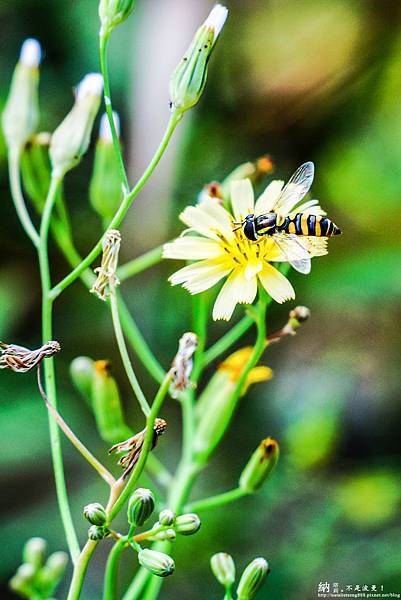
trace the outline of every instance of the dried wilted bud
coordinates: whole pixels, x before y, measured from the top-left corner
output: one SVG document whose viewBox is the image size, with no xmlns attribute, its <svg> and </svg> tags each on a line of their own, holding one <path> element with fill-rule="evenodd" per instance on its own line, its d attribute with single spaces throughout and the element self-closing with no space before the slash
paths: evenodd
<svg viewBox="0 0 401 600">
<path fill-rule="evenodd" d="M 292 336 L 296 334 L 296 330 L 298 329 L 300 325 L 309 319 L 310 315 L 310 311 L 307 307 L 303 306 L 298 306 L 290 311 L 288 321 L 284 327 L 276 332 L 267 337 L 268 343 L 277 342 L 283 337 L 290 335 Z"/>
<path fill-rule="evenodd" d="M 120 283 L 116 275 L 116 272 L 118 264 L 118 258 L 121 242 L 121 235 L 118 230 L 110 229 L 105 233 L 102 245 L 103 252 L 102 257 L 101 266 L 95 269 L 95 272 L 98 276 L 90 291 L 92 293 L 96 293 L 99 298 L 104 301 L 106 300 L 109 293 L 109 285 L 117 286 Z"/>
<path fill-rule="evenodd" d="M 204 186 L 198 197 L 198 204 L 201 204 L 204 200 L 212 198 L 215 199 L 218 204 L 222 204 L 223 202 L 222 188 L 221 184 L 217 181 L 212 181 Z"/>
<path fill-rule="evenodd" d="M 173 398 L 177 398 L 179 394 L 189 387 L 190 387 L 191 383 L 189 379 L 192 371 L 193 363 L 192 357 L 197 347 L 198 341 L 197 335 L 191 332 L 186 332 L 181 338 L 179 342 L 179 349 L 172 363 L 172 371 L 174 375 L 170 388 L 170 393 Z"/>
<path fill-rule="evenodd" d="M 123 453 L 124 455 L 119 461 L 119 463 L 124 469 L 123 479 L 127 478 L 138 460 L 142 449 L 146 431 L 146 428 L 125 441 L 110 447 L 109 454 L 114 452 L 118 453 Z M 167 426 L 166 420 L 160 418 L 156 418 L 154 424 L 154 434 L 151 449 L 154 449 L 157 443 L 158 439 L 164 432 Z"/>
<path fill-rule="evenodd" d="M 16 372 L 23 373 L 29 371 L 39 365 L 42 361 L 44 359 L 52 356 L 59 352 L 61 348 L 57 341 L 49 341 L 38 349 L 32 350 L 13 344 L 7 344 L 0 341 L 0 350 L 1 354 L 0 359 L 0 369 L 4 369 L 8 368 Z"/>
</svg>

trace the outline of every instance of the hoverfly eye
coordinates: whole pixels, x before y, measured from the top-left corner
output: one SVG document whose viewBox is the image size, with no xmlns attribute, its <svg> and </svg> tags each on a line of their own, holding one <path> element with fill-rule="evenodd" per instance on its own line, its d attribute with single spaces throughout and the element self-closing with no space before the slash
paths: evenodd
<svg viewBox="0 0 401 600">
<path fill-rule="evenodd" d="M 257 241 L 257 238 L 255 230 L 255 226 L 253 220 L 247 220 L 245 223 L 243 230 L 244 234 L 249 240 L 253 241 Z"/>
</svg>

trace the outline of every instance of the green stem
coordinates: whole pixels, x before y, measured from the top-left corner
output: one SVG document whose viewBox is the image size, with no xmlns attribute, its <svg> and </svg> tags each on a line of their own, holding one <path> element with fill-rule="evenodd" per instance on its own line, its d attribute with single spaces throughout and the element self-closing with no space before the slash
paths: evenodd
<svg viewBox="0 0 401 600">
<path fill-rule="evenodd" d="M 82 588 L 88 565 L 94 551 L 97 545 L 97 541 L 88 540 L 85 545 L 74 568 L 73 578 L 72 579 L 68 595 L 67 600 L 77 600 L 79 599 Z"/>
<path fill-rule="evenodd" d="M 126 538 L 121 538 L 113 547 L 108 557 L 105 573 L 103 600 L 117 600 L 118 596 L 118 569 L 121 555 L 126 543 Z"/>
<path fill-rule="evenodd" d="M 142 410 L 146 418 L 150 413 L 150 408 L 133 369 L 126 346 L 119 316 L 119 311 L 115 286 L 110 283 L 110 303 L 113 323 L 115 334 L 121 357 L 128 378 Z"/>
<path fill-rule="evenodd" d="M 20 150 L 10 150 L 8 165 L 9 167 L 9 176 L 11 192 L 15 207 L 17 213 L 22 226 L 35 247 L 39 249 L 40 237 L 33 224 L 25 204 L 25 201 L 22 192 L 20 178 Z"/>
<path fill-rule="evenodd" d="M 117 275 L 120 281 L 123 281 L 140 273 L 148 269 L 157 264 L 161 261 L 162 257 L 163 246 L 159 246 L 128 262 L 117 269 Z"/>
<path fill-rule="evenodd" d="M 160 410 L 164 400 L 168 392 L 172 377 L 171 373 L 168 371 L 157 393 L 146 421 L 146 431 L 142 448 L 139 459 L 132 472 L 124 488 L 112 504 L 109 511 L 109 517 L 111 521 L 118 513 L 132 492 L 134 487 L 144 468 L 149 452 L 151 451 L 154 433 L 154 422 Z"/>
<path fill-rule="evenodd" d="M 79 439 L 67 424 L 53 405 L 49 401 L 41 383 L 41 366 L 39 363 L 37 371 L 37 377 L 39 390 L 47 408 L 66 436 L 74 446 L 88 462 L 110 486 L 114 486 L 115 480 L 111 473 L 105 468 Z"/>
<path fill-rule="evenodd" d="M 107 61 L 107 51 L 110 33 L 108 32 L 101 32 L 99 38 L 99 47 L 101 72 L 103 77 L 104 89 L 104 99 L 106 111 L 108 118 L 112 136 L 113 144 L 122 183 L 124 188 L 125 194 L 127 194 L 130 188 L 123 160 L 119 138 L 115 127 L 111 97 L 109 81 Z"/>
<path fill-rule="evenodd" d="M 50 273 L 48 255 L 48 235 L 52 211 L 60 182 L 59 178 L 52 177 L 43 213 L 40 230 L 39 260 L 42 290 L 42 338 L 44 344 L 53 338 L 52 323 L 52 301 L 49 297 L 50 283 Z M 72 519 L 66 487 L 59 429 L 57 423 L 49 413 L 49 423 L 51 448 L 57 495 L 62 520 L 68 545 L 73 562 L 77 560 L 80 550 Z M 47 358 L 44 364 L 46 393 L 51 405 L 57 410 L 57 401 L 55 379 L 54 362 L 53 358 Z"/>
<path fill-rule="evenodd" d="M 118 228 L 134 199 L 146 183 L 152 174 L 160 160 L 167 146 L 178 123 L 182 117 L 182 113 L 178 111 L 174 111 L 171 115 L 163 138 L 156 152 L 142 176 L 129 194 L 125 196 L 118 210 L 109 224 L 108 229 Z M 55 298 L 78 278 L 81 274 L 93 261 L 100 253 L 102 249 L 102 239 L 100 239 L 91 251 L 72 272 L 68 275 L 51 290 L 51 298 Z"/>
<path fill-rule="evenodd" d="M 254 322 L 253 317 L 246 315 L 233 327 L 214 344 L 209 349 L 205 351 L 203 364 L 206 366 L 222 355 L 224 353 L 239 339 L 250 329 Z"/>
<path fill-rule="evenodd" d="M 240 488 L 235 488 L 235 489 L 207 498 L 199 500 L 189 504 L 184 507 L 184 512 L 196 512 L 206 510 L 220 506 L 230 503 L 247 495 L 247 492 L 246 492 Z"/>
</svg>

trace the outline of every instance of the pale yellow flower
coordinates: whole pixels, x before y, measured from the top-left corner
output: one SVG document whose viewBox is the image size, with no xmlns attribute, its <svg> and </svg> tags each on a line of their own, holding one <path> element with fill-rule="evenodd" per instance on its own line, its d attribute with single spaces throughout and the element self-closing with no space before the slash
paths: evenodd
<svg viewBox="0 0 401 600">
<path fill-rule="evenodd" d="M 179 217 L 189 228 L 177 239 L 170 243 L 165 244 L 163 254 L 165 258 L 197 261 L 179 270 L 168 279 L 174 285 L 180 284 L 192 294 L 203 292 L 218 283 L 223 278 L 227 278 L 218 295 L 213 308 L 213 318 L 229 320 L 237 304 L 252 304 L 257 294 L 258 281 L 273 299 L 279 303 L 295 298 L 295 292 L 287 278 L 269 263 L 276 262 L 285 262 L 287 259 L 270 236 L 266 236 L 253 243 L 245 237 L 241 227 L 235 231 L 234 222 L 240 222 L 249 214 L 261 215 L 272 210 L 283 187 L 283 181 L 272 181 L 255 203 L 253 188 L 249 179 L 232 181 L 231 188 L 232 214 L 219 204 L 215 198 L 206 197 L 196 206 L 187 206 Z M 325 238 L 302 237 L 303 241 L 311 256 L 327 254 Z M 296 207 L 297 213 L 306 211 L 310 214 L 324 214 L 315 199 L 304 203 Z M 294 205 L 281 207 L 287 213 L 294 210 Z"/>
</svg>

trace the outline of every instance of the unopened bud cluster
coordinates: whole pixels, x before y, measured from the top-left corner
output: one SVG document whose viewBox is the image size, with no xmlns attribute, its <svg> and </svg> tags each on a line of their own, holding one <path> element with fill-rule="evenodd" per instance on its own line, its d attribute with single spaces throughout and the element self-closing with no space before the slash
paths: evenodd
<svg viewBox="0 0 401 600">
<path fill-rule="evenodd" d="M 127 514 L 128 522 L 135 527 L 141 527 L 149 518 L 153 512 L 155 503 L 153 494 L 150 489 L 142 488 L 138 488 L 131 496 L 129 500 Z"/>
<path fill-rule="evenodd" d="M 149 549 L 143 549 L 138 554 L 138 560 L 140 565 L 155 575 L 161 577 L 166 577 L 173 574 L 175 567 L 174 560 L 168 555 L 162 552 Z"/>
<path fill-rule="evenodd" d="M 17 593 L 26 598 L 50 598 L 63 576 L 65 572 L 68 562 L 68 557 L 66 553 L 62 551 L 51 553 L 46 561 L 46 555 L 47 545 L 45 540 L 41 538 L 35 537 L 26 542 L 23 552 L 23 563 L 17 570 L 17 571 L 10 581 L 10 588 Z"/>
</svg>

